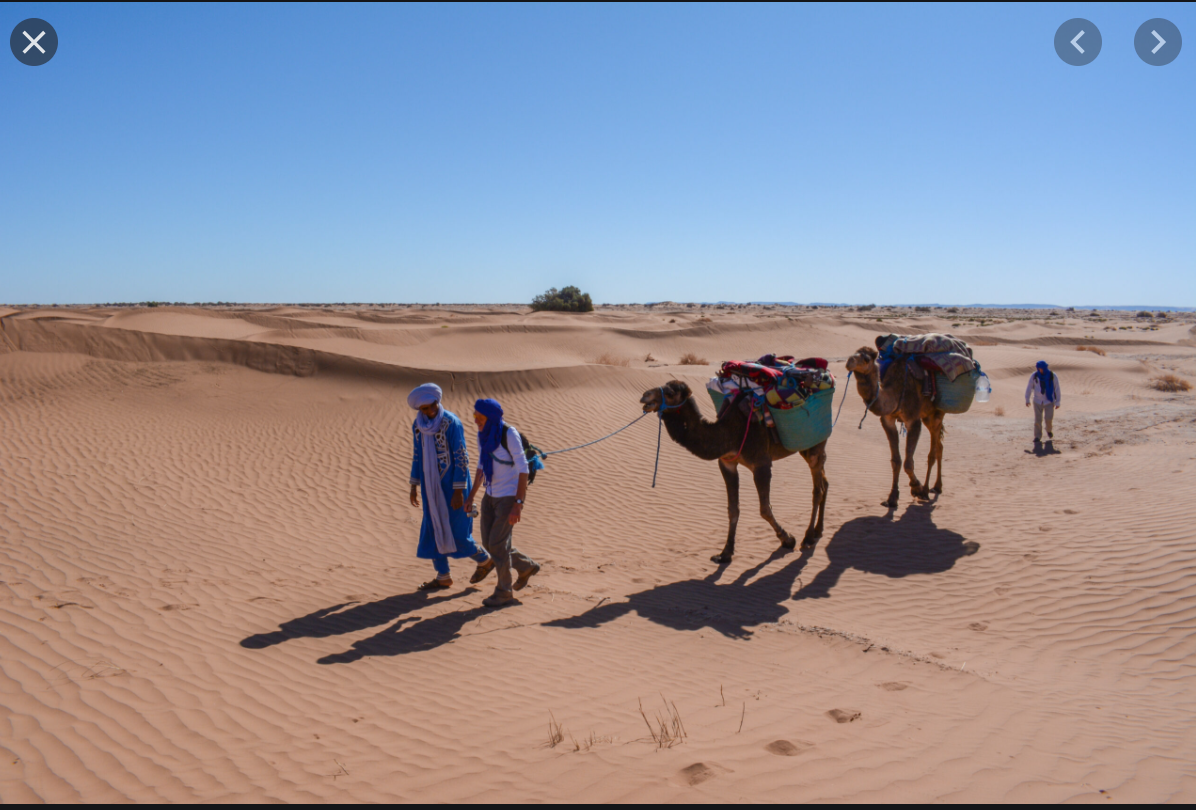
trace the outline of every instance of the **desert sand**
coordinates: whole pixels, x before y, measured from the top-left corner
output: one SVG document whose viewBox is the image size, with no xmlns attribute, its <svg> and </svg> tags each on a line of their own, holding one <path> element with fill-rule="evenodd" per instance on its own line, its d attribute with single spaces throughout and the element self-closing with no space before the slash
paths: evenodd
<svg viewBox="0 0 1196 810">
<path fill-rule="evenodd" d="M 661 306 L 562 315 L 509 307 L 96 307 L 0 309 L 0 796 L 2 801 L 1196 801 L 1196 396 L 1152 390 L 1148 381 L 1167 371 L 1196 382 L 1196 315 L 1146 319 L 1127 313 Z M 726 538 L 725 494 L 719 471 L 664 437 L 657 488 L 650 488 L 658 425 L 652 416 L 596 447 L 552 457 L 532 489 L 516 544 L 544 565 L 515 606 L 487 611 L 463 561 L 451 592 L 416 594 L 431 565 L 414 557 L 421 513 L 406 502 L 412 445 L 406 391 L 427 380 L 444 386 L 447 407 L 466 418 L 477 395 L 499 397 L 510 419 L 544 450 L 588 442 L 633 420 L 643 391 L 674 378 L 689 382 L 712 417 L 701 389 L 721 361 L 775 352 L 828 357 L 846 403 L 829 445 L 826 533 L 812 554 L 780 553 L 746 486 L 736 560 L 722 570 L 708 560 Z M 891 475 L 885 438 L 845 374 L 845 358 L 880 333 L 950 332 L 969 340 L 995 388 L 992 401 L 947 419 L 942 496 L 883 509 Z M 1033 454 L 1024 385 L 1038 358 L 1049 360 L 1064 385 L 1053 454 Z M 800 536 L 809 514 L 809 471 L 797 456 L 776 465 L 772 500 L 780 523 Z M 678 715 L 686 736 L 662 747 L 645 723 Z M 688 351 L 707 364 L 678 365 Z"/>
</svg>

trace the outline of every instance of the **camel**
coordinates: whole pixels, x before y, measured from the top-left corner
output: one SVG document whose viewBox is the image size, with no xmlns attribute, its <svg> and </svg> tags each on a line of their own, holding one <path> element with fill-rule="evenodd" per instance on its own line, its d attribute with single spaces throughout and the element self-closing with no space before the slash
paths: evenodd
<svg viewBox="0 0 1196 810">
<path fill-rule="evenodd" d="M 716 422 L 703 419 L 689 385 L 673 379 L 661 388 L 653 388 L 643 394 L 640 401 L 645 412 L 659 412 L 670 438 L 700 458 L 717 461 L 727 489 L 729 522 L 728 536 L 723 550 L 710 559 L 719 564 L 730 563 L 734 555 L 736 530 L 739 514 L 739 466 L 743 466 L 752 472 L 760 503 L 760 514 L 774 530 L 783 548 L 793 549 L 797 541 L 775 519 L 770 502 L 772 463 L 795 454 L 774 441 L 765 427 L 753 420 L 751 424 L 738 407 L 728 407 Z M 829 484 L 825 472 L 826 440 L 800 453 L 809 465 L 813 479 L 813 511 L 802 544 L 803 550 L 812 549 L 822 535 L 825 506 Z"/>
<path fill-rule="evenodd" d="M 879 380 L 878 351 L 870 347 L 862 347 L 847 360 L 846 368 L 856 376 L 857 390 L 867 405 L 867 409 L 878 416 L 890 444 L 893 481 L 889 497 L 880 504 L 892 509 L 898 507 L 899 473 L 902 466 L 897 423 L 903 423 L 907 430 L 906 450 L 904 468 L 910 480 L 911 496 L 928 500 L 931 492 L 942 493 L 942 462 L 945 412 L 939 409 L 924 395 L 921 381 L 911 378 L 906 363 L 901 361 L 893 362 L 886 371 L 884 379 Z M 931 438 L 926 483 L 919 482 L 915 472 L 913 455 L 919 440 L 922 425 L 927 427 Z M 926 486 L 937 463 L 937 477 L 933 487 Z"/>
</svg>

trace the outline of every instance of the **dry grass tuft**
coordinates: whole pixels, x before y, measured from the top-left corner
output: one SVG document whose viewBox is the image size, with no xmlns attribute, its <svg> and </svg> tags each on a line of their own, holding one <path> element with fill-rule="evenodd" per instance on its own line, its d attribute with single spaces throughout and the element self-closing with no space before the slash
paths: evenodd
<svg viewBox="0 0 1196 810">
<path fill-rule="evenodd" d="M 1102 349 L 1096 346 L 1089 346 L 1081 345 L 1076 347 L 1076 351 L 1085 351 L 1093 353 L 1103 357 L 1106 356 L 1106 352 Z"/>
<path fill-rule="evenodd" d="M 626 367 L 630 366 L 630 358 L 608 352 L 604 352 L 591 362 L 594 364 Z"/>
<path fill-rule="evenodd" d="M 613 736 L 599 736 L 595 732 L 591 731 L 588 738 L 584 738 L 580 741 L 570 735 L 571 741 L 575 752 L 589 751 L 599 744 L 613 744 L 614 740 Z"/>
<path fill-rule="evenodd" d="M 562 725 L 556 721 L 554 716 L 550 710 L 550 719 L 548 727 L 548 748 L 554 748 L 564 740 L 564 730 Z"/>
<path fill-rule="evenodd" d="M 648 718 L 642 706 L 642 699 L 638 708 L 658 749 L 670 748 L 683 742 L 687 737 L 679 712 L 674 704 L 661 696 L 664 707 L 664 712 L 658 710 L 654 718 L 656 725 Z"/>
<path fill-rule="evenodd" d="M 1005 416 L 1005 409 L 1001 406 L 997 406 L 994 410 L 994 416 L 1001 417 Z"/>
<path fill-rule="evenodd" d="M 656 360 L 655 359 L 651 353 L 649 353 L 644 357 L 644 362 L 653 362 Z"/>
<path fill-rule="evenodd" d="M 681 365 L 708 365 L 709 361 L 707 359 L 698 357 L 694 352 L 687 352 L 680 358 L 679 363 Z"/>
<path fill-rule="evenodd" d="M 1188 392 L 1192 387 L 1188 381 L 1169 373 L 1153 378 L 1150 383 L 1150 387 L 1163 392 Z"/>
</svg>

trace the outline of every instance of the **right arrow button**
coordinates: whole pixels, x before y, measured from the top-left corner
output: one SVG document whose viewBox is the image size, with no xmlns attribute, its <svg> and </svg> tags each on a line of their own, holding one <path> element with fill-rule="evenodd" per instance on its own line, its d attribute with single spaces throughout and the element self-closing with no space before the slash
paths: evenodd
<svg viewBox="0 0 1196 810">
<path fill-rule="evenodd" d="M 1161 18 L 1156 18 L 1144 22 L 1136 32 L 1134 40 L 1135 49 L 1142 61 L 1153 66 L 1162 66 L 1171 63 L 1179 54 L 1182 47 L 1182 38 L 1178 29 L 1171 21 Z"/>
</svg>

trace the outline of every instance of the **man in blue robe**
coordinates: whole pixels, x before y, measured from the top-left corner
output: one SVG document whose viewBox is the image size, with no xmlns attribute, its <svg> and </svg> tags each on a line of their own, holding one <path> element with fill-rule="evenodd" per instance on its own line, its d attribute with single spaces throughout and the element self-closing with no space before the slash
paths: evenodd
<svg viewBox="0 0 1196 810">
<path fill-rule="evenodd" d="M 421 491 L 423 498 L 423 517 L 417 553 L 418 558 L 432 560 L 436 573 L 436 578 L 420 585 L 420 590 L 428 591 L 445 589 L 453 585 L 448 558 L 471 557 L 478 565 L 470 582 L 480 582 L 492 569 L 495 563 L 486 551 L 478 548 L 472 537 L 472 519 L 464 510 L 464 494 L 470 487 L 469 459 L 462 424 L 458 417 L 441 406 L 442 390 L 434 384 L 424 384 L 413 390 L 408 397 L 408 405 L 418 411 L 413 427 L 414 455 L 410 477 L 410 503 L 419 507 Z"/>
</svg>

